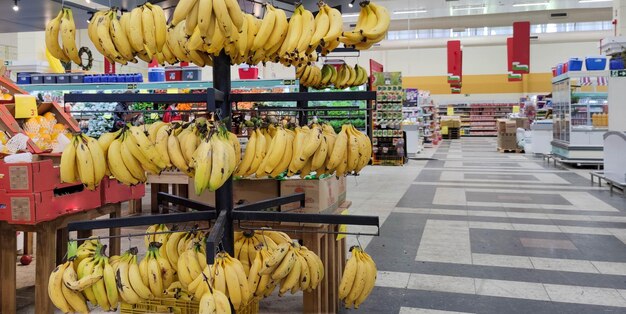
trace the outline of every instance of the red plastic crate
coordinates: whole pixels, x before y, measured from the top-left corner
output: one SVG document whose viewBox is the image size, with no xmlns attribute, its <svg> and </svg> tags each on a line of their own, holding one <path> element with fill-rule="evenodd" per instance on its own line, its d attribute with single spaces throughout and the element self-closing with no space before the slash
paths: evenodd
<svg viewBox="0 0 626 314">
<path fill-rule="evenodd" d="M 166 81 L 182 81 L 182 77 L 183 69 L 180 67 L 166 67 L 165 70 L 165 75 Z"/>
<path fill-rule="evenodd" d="M 46 221 L 49 221 L 64 215 L 80 212 L 100 207 L 102 205 L 101 194 L 101 187 L 97 187 L 94 191 L 87 190 L 80 184 L 60 189 L 31 193 L 10 193 L 4 190 L 0 190 L 0 220 L 8 222 L 10 224 L 24 224 L 31 225 Z"/>
<path fill-rule="evenodd" d="M 247 80 L 258 79 L 258 68 L 252 67 L 248 68 L 239 68 L 239 76 L 241 80 Z"/>
<path fill-rule="evenodd" d="M 105 177 L 101 183 L 102 191 L 102 203 L 107 204 L 118 203 L 128 201 L 132 199 L 139 199 L 145 195 L 145 185 L 141 184 L 134 186 L 128 186 L 121 183 L 115 179 L 111 178 Z"/>
<path fill-rule="evenodd" d="M 39 192 L 62 188 L 74 185 L 77 183 L 61 183 L 60 178 L 60 171 L 58 167 L 55 167 L 52 160 L 46 160 L 36 161 L 28 163 L 16 163 L 8 164 L 0 161 L 0 174 L 4 174 L 0 181 L 0 189 L 10 193 Z"/>
</svg>

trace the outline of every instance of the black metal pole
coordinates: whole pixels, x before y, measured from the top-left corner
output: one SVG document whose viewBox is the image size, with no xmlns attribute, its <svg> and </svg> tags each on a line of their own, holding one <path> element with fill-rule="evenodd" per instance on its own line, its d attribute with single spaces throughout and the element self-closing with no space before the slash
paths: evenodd
<svg viewBox="0 0 626 314">
<path fill-rule="evenodd" d="M 307 125 L 308 121 L 308 112 L 303 110 L 303 111 L 298 112 L 298 124 L 301 126 Z M 298 101 L 297 102 L 297 108 L 302 109 L 306 109 L 308 106 L 308 100 L 300 100 Z M 299 87 L 299 92 L 306 93 L 308 92 L 308 88 L 301 84 L 300 82 Z"/>
<path fill-rule="evenodd" d="M 226 128 L 230 130 L 231 126 L 231 105 L 229 101 L 229 97 L 231 90 L 231 78 L 230 59 L 223 50 L 218 57 L 214 58 L 213 73 L 213 85 L 215 89 L 223 92 L 224 96 L 224 101 L 217 103 L 218 113 L 222 119 L 226 122 Z M 233 189 L 232 180 L 229 178 L 223 186 L 216 191 L 215 196 L 215 201 L 218 214 L 222 211 L 226 211 L 227 215 L 226 223 L 224 225 L 224 232 L 222 242 L 224 249 L 232 256 L 234 256 L 234 233 L 232 220 L 233 200 Z"/>
</svg>

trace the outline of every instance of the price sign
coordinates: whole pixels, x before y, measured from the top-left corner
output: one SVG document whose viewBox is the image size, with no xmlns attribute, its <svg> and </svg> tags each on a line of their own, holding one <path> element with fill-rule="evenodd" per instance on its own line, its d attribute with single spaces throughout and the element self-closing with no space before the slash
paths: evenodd
<svg viewBox="0 0 626 314">
<path fill-rule="evenodd" d="M 347 230 L 347 225 L 340 225 L 338 229 L 338 232 L 345 233 L 349 230 Z M 338 236 L 337 234 L 336 240 L 339 241 L 346 237 L 346 235 L 344 234 L 339 234 Z M 348 210 L 346 210 L 348 209 L 344 210 L 339 214 L 344 215 L 348 215 Z"/>
<path fill-rule="evenodd" d="M 146 89 L 140 89 L 139 92 L 141 94 L 149 94 L 149 91 Z"/>
<path fill-rule="evenodd" d="M 132 90 L 137 89 L 137 84 L 127 84 L 127 89 Z"/>
<path fill-rule="evenodd" d="M 454 107 L 447 107 L 447 116 L 453 116 L 454 114 Z"/>
<path fill-rule="evenodd" d="M 447 135 L 448 133 L 448 126 L 442 126 L 441 133 L 443 135 Z"/>
<path fill-rule="evenodd" d="M 112 117 L 113 116 L 109 113 L 105 113 L 107 114 L 103 114 L 103 118 L 106 119 L 111 119 Z"/>
<path fill-rule="evenodd" d="M 512 109 L 512 113 L 519 113 L 520 111 L 520 106 L 513 106 Z"/>
<path fill-rule="evenodd" d="M 14 95 L 15 101 L 15 118 L 28 118 L 38 116 L 37 105 L 35 97 L 30 95 Z"/>
<path fill-rule="evenodd" d="M 178 89 L 176 88 L 168 88 L 167 90 L 167 94 L 176 94 L 178 93 Z"/>
<path fill-rule="evenodd" d="M 150 118 L 154 120 L 159 119 L 159 115 L 156 113 L 151 113 L 150 116 Z"/>
</svg>

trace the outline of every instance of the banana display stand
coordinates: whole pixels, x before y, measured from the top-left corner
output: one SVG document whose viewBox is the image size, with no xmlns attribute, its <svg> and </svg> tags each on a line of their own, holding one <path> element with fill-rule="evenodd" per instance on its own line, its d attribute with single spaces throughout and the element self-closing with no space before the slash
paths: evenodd
<svg viewBox="0 0 626 314">
<path fill-rule="evenodd" d="M 271 212 L 266 209 L 292 203 L 299 203 L 300 208 L 305 208 L 305 193 L 273 198 L 235 207 L 233 203 L 233 183 L 231 179 L 215 192 L 215 207 L 181 197 L 161 192 L 157 196 L 157 202 L 162 206 L 181 206 L 193 210 L 189 212 L 77 222 L 68 223 L 69 232 L 76 231 L 176 223 L 208 222 L 212 227 L 206 239 L 207 257 L 207 264 L 213 264 L 219 247 L 234 257 L 234 232 L 237 227 L 249 222 L 255 226 L 264 225 L 296 226 L 292 229 L 297 238 L 307 241 L 304 231 L 314 235 L 312 243 L 317 243 L 320 248 L 332 245 L 333 249 L 325 250 L 331 254 L 324 254 L 327 265 L 332 264 L 332 269 L 342 269 L 345 261 L 345 244 L 328 235 L 335 234 L 350 234 L 339 230 L 339 225 L 359 225 L 376 227 L 377 232 L 368 235 L 379 235 L 379 217 L 373 216 L 339 215 L 335 213 L 322 214 L 285 212 Z M 165 94 L 161 95 L 141 94 L 65 94 L 65 102 L 81 102 L 90 101 L 113 102 L 124 101 L 135 102 L 140 101 L 164 103 L 181 102 L 207 102 L 207 111 L 213 112 L 230 128 L 231 102 L 296 101 L 299 106 L 306 105 L 308 101 L 357 100 L 375 100 L 376 92 L 267 93 L 263 94 L 231 94 L 230 59 L 223 51 L 214 61 L 213 69 L 214 87 L 201 94 Z M 305 312 L 333 313 L 338 310 L 338 297 L 336 293 L 340 270 L 325 278 L 324 282 L 315 294 L 305 294 Z M 123 236 L 145 236 L 132 234 Z"/>
</svg>

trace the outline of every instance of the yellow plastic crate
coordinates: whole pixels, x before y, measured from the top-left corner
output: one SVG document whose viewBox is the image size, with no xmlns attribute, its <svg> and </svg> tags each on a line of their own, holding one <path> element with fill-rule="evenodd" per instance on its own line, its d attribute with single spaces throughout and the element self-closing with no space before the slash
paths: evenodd
<svg viewBox="0 0 626 314">
<path fill-rule="evenodd" d="M 161 314 L 168 314 L 172 313 L 179 314 L 198 314 L 199 302 L 193 301 L 187 301 L 172 299 L 154 299 L 152 300 L 148 300 L 142 303 L 134 304 L 121 303 L 120 309 L 120 313 L 125 314 L 136 314 L 140 313 Z M 247 306 L 240 308 L 240 310 L 235 313 L 239 314 L 255 314 L 259 313 L 259 301 L 252 301 Z"/>
</svg>

